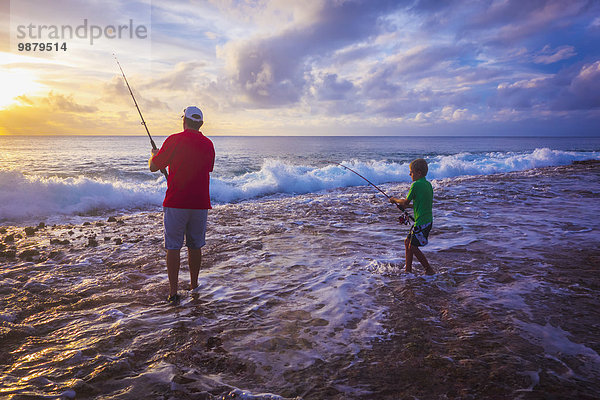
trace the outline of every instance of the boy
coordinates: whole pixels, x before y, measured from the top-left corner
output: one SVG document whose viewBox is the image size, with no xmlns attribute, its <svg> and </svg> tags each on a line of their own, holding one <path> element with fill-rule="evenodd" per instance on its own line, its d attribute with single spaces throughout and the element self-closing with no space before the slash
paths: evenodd
<svg viewBox="0 0 600 400">
<path fill-rule="evenodd" d="M 406 199 L 391 197 L 390 202 L 397 204 L 404 208 L 410 207 L 410 202 L 413 201 L 415 223 L 405 241 L 406 260 L 405 271 L 411 274 L 412 270 L 413 254 L 425 268 L 425 274 L 432 275 L 435 273 L 425 256 L 421 251 L 419 247 L 424 246 L 428 243 L 428 236 L 431 229 L 433 220 L 432 209 L 433 191 L 431 183 L 425 179 L 428 171 L 428 166 L 425 159 L 420 158 L 411 162 L 409 166 L 412 183 Z"/>
</svg>

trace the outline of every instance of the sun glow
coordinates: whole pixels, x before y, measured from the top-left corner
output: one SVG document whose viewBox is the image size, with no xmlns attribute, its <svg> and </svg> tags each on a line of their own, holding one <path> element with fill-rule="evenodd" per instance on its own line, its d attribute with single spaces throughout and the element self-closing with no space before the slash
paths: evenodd
<svg viewBox="0 0 600 400">
<path fill-rule="evenodd" d="M 44 86 L 36 82 L 36 76 L 31 72 L 26 70 L 15 68 L 10 68 L 3 67 L 0 71 L 0 82 L 2 82 L 2 90 L 0 90 L 0 109 L 4 109 L 15 103 L 19 102 L 18 97 L 35 94 Z"/>
</svg>

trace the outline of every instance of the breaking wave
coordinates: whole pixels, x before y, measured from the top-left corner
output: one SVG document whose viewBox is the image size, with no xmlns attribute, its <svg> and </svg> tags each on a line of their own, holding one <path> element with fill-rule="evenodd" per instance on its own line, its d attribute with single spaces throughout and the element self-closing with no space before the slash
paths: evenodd
<svg viewBox="0 0 600 400">
<path fill-rule="evenodd" d="M 18 221 L 29 218 L 50 217 L 57 215 L 82 215 L 109 210 L 144 208 L 154 205 L 160 205 L 163 194 L 161 188 L 145 183 L 134 184 L 121 182 L 99 181 L 84 177 L 74 178 L 66 178 L 27 176 L 15 171 L 0 171 L 0 221 Z"/>
<path fill-rule="evenodd" d="M 0 171 L 0 222 L 63 215 L 93 215 L 98 212 L 113 210 L 154 209 L 160 207 L 166 186 L 164 179 L 126 182 L 112 179 L 101 180 L 83 177 L 67 178 L 28 176 L 16 171 Z M 281 159 L 266 159 L 259 170 L 224 179 L 215 173 L 211 179 L 211 198 L 215 204 L 235 202 L 279 194 L 285 195 L 310 193 L 344 187 L 364 185 L 364 181 L 346 169 L 332 163 L 320 166 L 293 165 Z M 529 152 L 463 153 L 428 157 L 429 167 L 428 179 L 454 178 L 470 175 L 485 175 L 518 171 L 542 167 L 566 165 L 579 160 L 600 159 L 600 152 L 576 152 L 539 148 Z M 346 160 L 342 162 L 376 184 L 391 182 L 410 182 L 408 162 Z"/>
<path fill-rule="evenodd" d="M 213 179 L 211 183 L 211 193 L 216 202 L 232 202 L 280 193 L 289 194 L 302 194 L 343 187 L 365 185 L 364 181 L 353 173 L 337 165 L 332 164 L 321 167 L 291 165 L 282 160 L 267 159 L 258 171 L 246 173 L 231 179 Z M 575 161 L 594 159 L 600 159 L 600 152 L 570 152 L 540 148 L 528 153 L 500 152 L 477 154 L 465 153 L 436 156 L 428 159 L 429 167 L 428 179 L 436 179 L 453 178 L 471 175 L 485 175 L 518 171 L 553 166 L 568 165 Z M 376 184 L 391 182 L 410 182 L 408 162 L 404 163 L 381 161 L 366 161 L 350 160 L 342 163 Z"/>
</svg>

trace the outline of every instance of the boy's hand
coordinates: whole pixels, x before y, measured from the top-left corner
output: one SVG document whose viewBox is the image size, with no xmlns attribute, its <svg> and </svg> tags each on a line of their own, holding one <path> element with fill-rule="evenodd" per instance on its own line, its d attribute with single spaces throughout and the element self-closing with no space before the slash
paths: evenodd
<svg viewBox="0 0 600 400">
<path fill-rule="evenodd" d="M 398 198 L 394 197 L 390 197 L 390 201 L 392 204 L 396 204 L 402 206 L 400 207 L 407 208 L 409 205 L 409 201 L 408 201 L 405 199 Z"/>
<path fill-rule="evenodd" d="M 156 155 L 159 151 L 159 149 L 153 149 L 151 150 L 152 156 Z"/>
</svg>

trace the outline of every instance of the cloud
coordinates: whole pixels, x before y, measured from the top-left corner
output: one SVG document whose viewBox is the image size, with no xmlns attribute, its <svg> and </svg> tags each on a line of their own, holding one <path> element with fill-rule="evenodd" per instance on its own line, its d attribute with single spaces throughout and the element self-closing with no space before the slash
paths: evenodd
<svg viewBox="0 0 600 400">
<path fill-rule="evenodd" d="M 329 73 L 324 76 L 320 82 L 315 84 L 316 93 L 319 100 L 340 100 L 345 99 L 348 94 L 354 91 L 355 87 L 351 81 L 344 79 L 342 79 L 336 74 Z"/>
<path fill-rule="evenodd" d="M 175 65 L 173 71 L 169 71 L 163 76 L 147 83 L 142 86 L 143 89 L 148 89 L 152 88 L 173 90 L 178 91 L 185 91 L 198 86 L 201 82 L 200 81 L 201 77 L 198 71 L 205 67 L 207 63 L 196 61 L 191 61 L 187 62 L 180 62 Z"/>
<path fill-rule="evenodd" d="M 56 94 L 51 90 L 47 97 L 42 99 L 42 102 L 49 106 L 52 111 L 58 111 L 78 113 L 89 113 L 97 111 L 97 107 L 93 106 L 80 105 L 74 101 L 73 95 Z"/>
<path fill-rule="evenodd" d="M 375 113 L 389 118 L 401 118 L 409 116 L 416 113 L 421 114 L 430 112 L 440 105 L 438 102 L 420 98 L 420 94 L 409 94 L 405 96 L 395 99 L 391 99 L 387 101 L 379 101 L 373 110 Z"/>
<path fill-rule="evenodd" d="M 600 60 L 596 62 L 577 67 L 568 68 L 555 75 L 548 77 L 521 81 L 509 84 L 499 84 L 496 96 L 489 102 L 492 107 L 522 110 L 533 109 L 541 111 L 600 110 Z"/>
<path fill-rule="evenodd" d="M 371 100 L 388 99 L 397 97 L 402 92 L 402 87 L 399 82 L 394 76 L 394 70 L 395 66 L 391 65 L 381 65 L 375 70 L 371 72 L 371 74 L 367 75 L 361 83 L 361 95 Z"/>
<path fill-rule="evenodd" d="M 82 22 L 82 15 L 99 24 L 112 23 L 131 16 L 140 23 L 152 18 L 152 52 L 129 51 L 140 43 L 118 42 L 118 50 L 136 98 L 144 115 L 163 131 L 172 129 L 166 121 L 189 102 L 206 109 L 212 123 L 229 133 L 244 133 L 248 125 L 255 131 L 298 128 L 307 124 L 349 127 L 348 121 L 389 128 L 405 122 L 448 125 L 468 121 L 523 119 L 524 114 L 534 118 L 588 114 L 598 118 L 598 66 L 600 51 L 594 45 L 600 31 L 600 2 L 593 0 L 504 0 L 482 1 L 452 0 L 317 0 L 306 2 L 283 0 L 136 1 L 127 3 L 116 0 L 88 5 L 65 0 L 53 5 L 37 0 L 31 4 L 19 3 L 17 19 L 43 23 Z M 131 97 L 111 57 L 106 41 L 83 50 L 72 46 L 67 54 L 12 54 L 2 66 L 14 75 L 17 68 L 32 73 L 20 83 L 35 82 L 39 87 L 20 91 L 12 115 L 24 115 L 34 109 L 53 114 L 40 122 L 50 132 L 49 119 L 56 127 L 71 124 L 73 132 L 81 122 L 90 126 L 92 117 L 99 119 L 98 130 L 120 133 L 120 122 L 140 125 Z M 308 114 L 311 121 L 297 122 Z M 115 117 L 120 112 L 128 117 Z"/>
<path fill-rule="evenodd" d="M 479 32 L 484 35 L 483 39 L 492 42 L 511 44 L 515 41 L 533 36 L 542 36 L 546 33 L 571 24 L 573 19 L 586 12 L 593 4 L 593 0 L 573 0 L 569 1 L 557 0 L 533 0 L 529 1 L 515 0 L 508 0 L 499 2 L 493 2 L 488 6 L 476 10 L 461 30 L 463 35 Z"/>
<path fill-rule="evenodd" d="M 133 106 L 133 100 L 131 99 L 131 95 L 121 75 L 114 75 L 110 82 L 107 82 L 101 85 L 101 93 L 100 100 L 113 104 L 116 102 Z M 150 98 L 143 96 L 133 88 L 132 89 L 136 100 L 139 106 L 144 110 L 171 109 L 168 103 L 157 98 L 156 97 Z"/>
<path fill-rule="evenodd" d="M 111 78 L 110 82 L 104 83 L 102 86 L 102 99 L 106 101 L 112 101 L 117 100 L 122 101 L 129 93 L 127 88 L 124 82 L 122 77 L 116 75 Z"/>
<path fill-rule="evenodd" d="M 27 105 L 34 105 L 34 101 L 27 96 L 25 95 L 20 95 L 22 96 L 17 96 L 15 99 L 21 103 Z"/>
<path fill-rule="evenodd" d="M 6 133 L 20 135 L 59 134 L 115 134 L 144 132 L 132 103 L 128 108 L 121 107 L 113 108 L 104 106 L 100 107 L 82 104 L 76 100 L 73 94 L 64 94 L 51 91 L 45 96 L 19 96 L 16 102 L 5 108 L 0 110 L 0 126 Z M 179 128 L 172 121 L 180 123 L 180 119 L 172 115 L 159 113 L 144 114 L 153 129 L 164 132 L 169 132 Z"/>
<path fill-rule="evenodd" d="M 376 45 L 372 44 L 368 44 L 360 43 L 362 44 L 348 46 L 341 49 L 333 53 L 330 59 L 332 65 L 342 66 L 356 61 L 360 61 L 368 58 L 372 56 L 376 56 L 379 50 Z"/>
<path fill-rule="evenodd" d="M 9 134 L 66 134 L 85 133 L 100 125 L 96 106 L 81 105 L 75 101 L 73 95 L 65 95 L 51 91 L 44 97 L 19 96 L 18 102 L 0 111 L 0 124 Z"/>
<path fill-rule="evenodd" d="M 540 52 L 533 57 L 533 62 L 540 64 L 549 64 L 553 63 L 573 57 L 577 54 L 574 47 L 569 45 L 561 46 L 553 50 L 549 45 L 546 45 Z"/>
<path fill-rule="evenodd" d="M 558 96 L 555 96 L 552 106 L 553 110 L 583 110 L 600 109 L 600 60 L 594 63 L 584 65 L 575 75 L 568 85 L 564 86 Z"/>
<path fill-rule="evenodd" d="M 321 7 L 312 17 L 311 21 L 302 21 L 302 25 L 295 25 L 273 35 L 265 37 L 255 37 L 247 40 L 230 42 L 222 50 L 221 54 L 226 60 L 232 85 L 241 92 L 248 104 L 258 107 L 277 107 L 298 102 L 304 93 L 310 80 L 306 78 L 313 68 L 313 64 L 336 51 L 358 42 L 364 41 L 378 32 L 379 28 L 377 20 L 395 7 L 395 2 L 386 0 L 366 1 L 322 2 Z"/>
<path fill-rule="evenodd" d="M 404 53 L 399 54 L 392 62 L 395 64 L 394 73 L 406 80 L 406 76 L 415 77 L 431 76 L 433 71 L 437 71 L 441 69 L 447 69 L 450 64 L 458 65 L 458 58 L 466 55 L 472 50 L 462 45 L 445 45 L 423 46 L 414 48 Z"/>
</svg>

